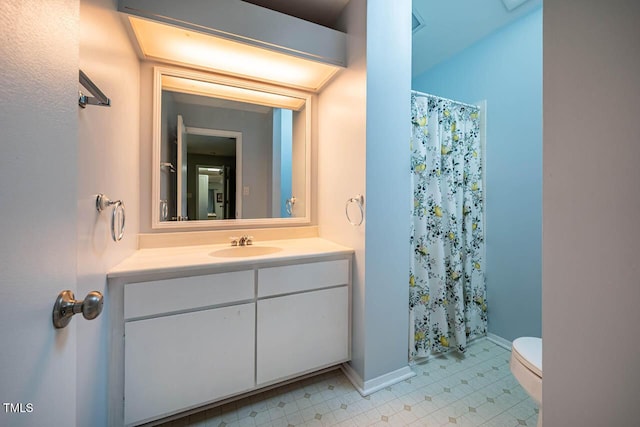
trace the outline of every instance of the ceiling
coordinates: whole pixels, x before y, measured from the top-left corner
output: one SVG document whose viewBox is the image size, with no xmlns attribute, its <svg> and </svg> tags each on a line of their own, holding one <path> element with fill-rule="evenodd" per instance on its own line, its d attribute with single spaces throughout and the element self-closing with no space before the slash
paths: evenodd
<svg viewBox="0 0 640 427">
<path fill-rule="evenodd" d="M 333 28 L 337 19 L 349 0 L 243 0 L 243 1 L 267 8 L 292 16 L 321 25 L 328 27 Z"/>
<path fill-rule="evenodd" d="M 192 134 L 187 134 L 187 151 L 191 154 L 201 154 L 214 156 L 231 157 L 236 157 L 236 139 L 231 137 L 226 137 Z"/>
<path fill-rule="evenodd" d="M 271 113 L 273 109 L 268 106 L 250 103 L 223 99 L 212 96 L 203 96 L 178 92 L 174 92 L 169 90 L 163 89 L 165 91 L 169 93 L 174 103 L 179 103 L 191 105 L 195 105 L 236 110 L 266 114 Z"/>
<path fill-rule="evenodd" d="M 527 0 L 520 6 L 509 12 L 501 0 L 413 0 L 413 10 L 424 22 L 424 26 L 413 34 L 412 57 L 412 75 L 416 76 L 473 44 L 475 42 L 542 5 L 542 0 Z M 349 0 L 243 0 L 245 1 L 325 26 L 332 27 Z"/>
<path fill-rule="evenodd" d="M 509 12 L 501 0 L 413 0 L 413 11 L 424 20 L 424 26 L 413 34 L 412 53 L 412 76 L 417 76 L 437 64 L 449 58 L 484 37 L 542 5 L 542 0 L 528 0 L 523 4 Z"/>
</svg>

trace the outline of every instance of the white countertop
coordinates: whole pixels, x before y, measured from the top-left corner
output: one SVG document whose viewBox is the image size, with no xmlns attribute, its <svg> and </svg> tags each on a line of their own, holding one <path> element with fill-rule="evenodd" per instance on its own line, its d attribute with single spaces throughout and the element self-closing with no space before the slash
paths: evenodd
<svg viewBox="0 0 640 427">
<path fill-rule="evenodd" d="M 129 257 L 111 269 L 107 274 L 107 278 L 119 278 L 134 277 L 142 274 L 172 272 L 187 272 L 210 267 L 239 267 L 246 266 L 250 268 L 258 264 L 266 264 L 270 262 L 304 259 L 320 256 L 347 254 L 353 253 L 353 249 L 343 246 L 321 238 L 302 238 L 300 239 L 276 240 L 254 242 L 253 246 L 268 246 L 282 248 L 282 250 L 274 253 L 256 256 L 238 257 L 218 257 L 209 255 L 215 251 L 232 247 L 228 244 L 220 244 L 143 249 L 138 250 Z"/>
</svg>

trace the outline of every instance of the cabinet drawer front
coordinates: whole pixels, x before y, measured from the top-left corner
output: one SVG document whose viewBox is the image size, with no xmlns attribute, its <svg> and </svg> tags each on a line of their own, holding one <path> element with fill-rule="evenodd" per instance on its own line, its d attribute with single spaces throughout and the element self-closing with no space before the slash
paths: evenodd
<svg viewBox="0 0 640 427">
<path fill-rule="evenodd" d="M 257 385 L 269 383 L 324 367 L 343 362 L 349 357 L 349 295 L 347 286 L 340 287 L 260 300 L 257 304 Z"/>
<path fill-rule="evenodd" d="M 229 303 L 246 300 L 254 298 L 254 271 L 245 271 L 179 278 L 137 283 L 126 284 L 124 288 L 124 320 L 140 317 Z"/>
<path fill-rule="evenodd" d="M 255 319 L 255 303 L 240 305 L 129 322 L 125 326 L 125 424 L 136 424 L 161 417 L 245 391 L 254 387 Z"/>
<path fill-rule="evenodd" d="M 286 266 L 259 269 L 258 274 L 258 297 L 264 297 L 295 292 L 304 291 L 339 285 L 344 285 L 349 283 L 349 261 L 345 259 L 341 260 L 320 262 Z"/>
</svg>

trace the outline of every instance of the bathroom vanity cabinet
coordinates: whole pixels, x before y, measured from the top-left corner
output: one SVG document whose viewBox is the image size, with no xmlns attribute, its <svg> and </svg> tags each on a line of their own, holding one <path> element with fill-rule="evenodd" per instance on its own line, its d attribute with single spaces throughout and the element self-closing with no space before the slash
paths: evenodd
<svg viewBox="0 0 640 427">
<path fill-rule="evenodd" d="M 112 331 L 110 346 L 110 426 L 139 425 L 221 402 L 244 394 L 348 361 L 350 357 L 350 339 L 351 251 L 340 253 L 331 252 L 302 257 L 252 257 L 244 263 L 238 261 L 190 267 L 181 271 L 159 271 L 152 269 L 109 273 L 110 311 Z"/>
</svg>

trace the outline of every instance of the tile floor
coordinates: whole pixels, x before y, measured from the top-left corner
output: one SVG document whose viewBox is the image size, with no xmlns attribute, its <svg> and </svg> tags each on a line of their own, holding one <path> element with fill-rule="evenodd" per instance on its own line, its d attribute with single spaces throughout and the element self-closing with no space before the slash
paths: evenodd
<svg viewBox="0 0 640 427">
<path fill-rule="evenodd" d="M 536 426 L 538 409 L 511 374 L 509 368 L 510 352 L 486 339 L 480 339 L 469 346 L 465 357 L 453 353 L 433 358 L 413 366 L 417 376 L 362 398 L 340 370 L 329 372 L 174 421 L 163 424 L 164 427 L 239 427 L 346 426 L 350 427 L 371 426 L 466 426 L 505 427 Z"/>
</svg>

